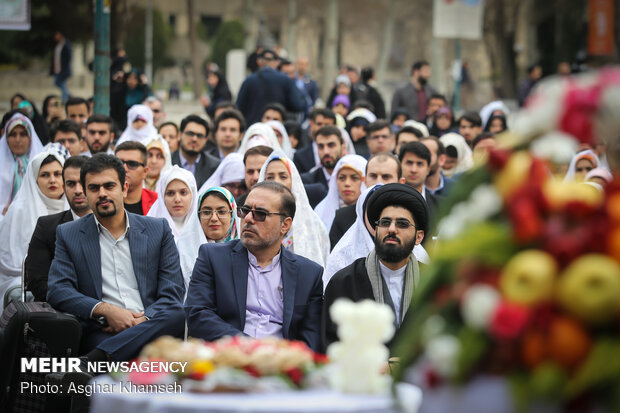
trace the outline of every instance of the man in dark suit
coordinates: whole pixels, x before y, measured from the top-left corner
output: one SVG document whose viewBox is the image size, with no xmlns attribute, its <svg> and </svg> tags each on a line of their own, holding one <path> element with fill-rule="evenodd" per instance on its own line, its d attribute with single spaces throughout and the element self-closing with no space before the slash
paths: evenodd
<svg viewBox="0 0 620 413">
<path fill-rule="evenodd" d="M 440 198 L 432 194 L 426 186 L 425 183 L 431 169 L 431 152 L 423 143 L 414 141 L 401 146 L 399 156 L 401 162 L 402 172 L 405 179 L 405 183 L 417 190 L 424 197 L 429 209 L 429 213 L 431 220 L 437 210 Z"/>
<path fill-rule="evenodd" d="M 247 335 L 257 338 L 271 336 L 303 341 L 314 350 L 319 350 L 322 297 L 323 292 L 322 277 L 323 269 L 316 263 L 286 250 L 282 245 L 282 239 L 291 227 L 295 209 L 294 197 L 288 188 L 278 183 L 265 181 L 255 185 L 238 211 L 241 221 L 241 239 L 224 244 L 204 244 L 200 249 L 189 286 L 185 309 L 187 315 L 189 335 L 211 341 L 227 335 Z"/>
<path fill-rule="evenodd" d="M 172 233 L 166 221 L 127 213 L 123 205 L 123 198 L 128 189 L 123 163 L 112 155 L 96 154 L 82 166 L 80 179 L 93 213 L 79 220 L 59 226 L 57 230 L 56 253 L 49 272 L 47 300 L 57 310 L 73 314 L 79 319 L 83 327 L 81 349 L 89 361 L 128 360 L 136 357 L 144 345 L 163 335 L 182 336 L 184 327 L 182 300 L 185 290 L 177 251 Z"/>
<path fill-rule="evenodd" d="M 302 174 L 309 171 L 317 165 L 314 154 L 315 149 L 318 154 L 318 149 L 314 140 L 314 134 L 322 127 L 328 125 L 336 126 L 336 118 L 334 112 L 326 108 L 321 108 L 319 109 L 314 109 L 310 115 L 310 124 L 309 128 L 310 140 L 310 145 L 307 145 L 297 150 L 294 155 L 293 160 L 300 174 Z"/>
<path fill-rule="evenodd" d="M 48 273 L 55 253 L 56 229 L 59 225 L 72 221 L 91 213 L 84 191 L 80 182 L 80 170 L 88 158 L 81 156 L 74 156 L 66 160 L 63 169 L 63 176 L 64 190 L 70 209 L 59 213 L 45 216 L 39 218 L 29 245 L 27 258 L 25 262 L 26 276 L 26 289 L 32 292 L 36 301 L 45 301 L 47 292 L 48 278 Z"/>
<path fill-rule="evenodd" d="M 280 103 L 290 112 L 303 112 L 306 108 L 305 100 L 301 92 L 297 88 L 293 80 L 286 75 L 278 71 L 279 59 L 275 52 L 271 50 L 263 50 L 260 55 L 258 62 L 259 70 L 247 77 L 242 84 L 238 94 L 236 104 L 238 108 L 243 114 L 248 125 L 261 121 L 261 117 L 267 104 L 272 103 Z"/>
<path fill-rule="evenodd" d="M 63 103 L 67 101 L 69 94 L 66 85 L 66 81 L 72 75 L 71 70 L 72 50 L 70 42 L 67 40 L 62 32 L 56 31 L 54 35 L 54 39 L 56 42 L 52 58 L 52 62 L 50 74 L 54 76 L 55 85 L 61 89 Z"/>
<path fill-rule="evenodd" d="M 314 167 L 316 168 L 300 176 L 304 184 L 322 184 L 327 190 L 329 180 L 337 163 L 346 152 L 346 147 L 341 133 L 337 126 L 327 125 L 322 127 L 315 132 L 313 145 L 316 145 L 320 161 L 320 166 Z"/>
<path fill-rule="evenodd" d="M 209 125 L 204 119 L 196 115 L 190 115 L 181 120 L 180 131 L 181 136 L 179 143 L 179 149 L 171 154 L 171 160 L 173 165 L 178 165 L 194 174 L 198 188 L 200 188 L 216 169 L 220 162 L 219 159 L 205 152 L 205 147 L 209 130 Z"/>
<path fill-rule="evenodd" d="M 441 171 L 446 160 L 445 147 L 437 137 L 431 136 L 429 137 L 423 138 L 419 141 L 422 143 L 428 148 L 431 153 L 431 166 L 429 174 L 426 179 L 425 183 L 426 189 L 432 193 L 436 197 L 445 197 L 448 193 L 454 184 L 454 180 L 450 178 L 445 177 Z"/>
</svg>

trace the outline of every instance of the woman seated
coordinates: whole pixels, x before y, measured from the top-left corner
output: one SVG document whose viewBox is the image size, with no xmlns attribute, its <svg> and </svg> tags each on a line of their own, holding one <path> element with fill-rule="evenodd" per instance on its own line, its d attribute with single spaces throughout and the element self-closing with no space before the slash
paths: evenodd
<svg viewBox="0 0 620 413">
<path fill-rule="evenodd" d="M 346 155 L 339 160 L 335 167 L 329 182 L 329 187 L 327 196 L 316 206 L 315 211 L 321 219 L 329 233 L 337 209 L 347 206 L 355 204 L 362 191 L 367 188 L 364 183 L 366 166 L 367 162 L 362 156 L 356 155 Z"/>
<path fill-rule="evenodd" d="M 261 169 L 260 173 L 259 182 L 265 181 L 273 181 L 278 182 L 290 189 L 294 196 L 296 203 L 296 209 L 291 228 L 282 241 L 285 248 L 293 252 L 316 262 L 324 267 L 329 253 L 329 238 L 327 230 L 318 215 L 312 210 L 301 178 L 293 162 L 280 151 L 276 151 L 270 155 Z"/>
<path fill-rule="evenodd" d="M 463 136 L 452 132 L 441 136 L 440 141 L 444 146 L 446 153 L 446 160 L 442 169 L 442 173 L 449 178 L 467 171 L 474 166 L 473 154 L 471 149 Z"/>
<path fill-rule="evenodd" d="M 117 146 L 126 141 L 137 141 L 141 142 L 150 137 L 157 134 L 157 130 L 154 126 L 153 121 L 153 114 L 151 110 L 148 106 L 141 104 L 137 104 L 130 108 L 127 114 L 127 126 L 115 146 Z"/>
<path fill-rule="evenodd" d="M 147 167 L 149 168 L 145 180 L 145 187 L 150 190 L 156 191 L 157 187 L 157 183 L 160 177 L 166 174 L 169 169 L 172 168 L 171 157 L 171 153 L 167 141 L 159 134 L 157 135 L 153 135 L 142 142 L 145 146 L 147 150 Z"/>
<path fill-rule="evenodd" d="M 233 196 L 236 200 L 238 199 L 247 193 L 247 188 L 245 182 L 245 166 L 243 161 L 244 155 L 235 152 L 228 155 L 222 160 L 219 166 L 199 190 L 199 193 L 203 193 L 208 189 L 214 187 L 223 187 L 230 191 Z"/>
<path fill-rule="evenodd" d="M 237 205 L 233 196 L 228 190 L 222 187 L 211 187 L 201 194 L 198 200 L 197 213 L 193 213 L 187 224 L 187 228 L 179 238 L 177 245 L 180 254 L 181 266 L 186 288 L 187 288 L 198 254 L 199 247 L 205 243 L 220 243 L 239 238 L 240 221 L 236 214 Z"/>
<path fill-rule="evenodd" d="M 573 181 L 582 182 L 585 180 L 585 176 L 592 170 L 600 166 L 600 160 L 594 151 L 588 149 L 580 152 L 573 156 L 568 168 L 564 181 Z"/>
<path fill-rule="evenodd" d="M 69 152 L 59 144 L 48 144 L 43 151 L 34 157 L 28 167 L 21 189 L 9 207 L 5 217 L 0 223 L 0 239 L 4 240 L 0 245 L 0 308 L 3 308 L 4 293 L 12 286 L 20 284 L 21 278 L 22 263 L 25 256 L 36 224 L 39 217 L 62 212 L 68 208 L 63 189 L 62 169 L 65 159 L 69 157 Z"/>
</svg>

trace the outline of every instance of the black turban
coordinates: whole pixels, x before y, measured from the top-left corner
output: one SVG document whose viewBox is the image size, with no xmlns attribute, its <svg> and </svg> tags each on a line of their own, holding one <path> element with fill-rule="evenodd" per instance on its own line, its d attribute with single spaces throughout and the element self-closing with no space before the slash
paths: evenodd
<svg viewBox="0 0 620 413">
<path fill-rule="evenodd" d="M 429 211 L 427 203 L 421 194 L 411 186 L 399 183 L 390 183 L 381 187 L 375 191 L 368 200 L 366 209 L 369 222 L 373 228 L 376 228 L 376 222 L 379 218 L 383 209 L 389 206 L 397 206 L 402 207 L 410 211 L 414 219 L 417 230 L 423 230 L 426 236 L 428 232 L 429 220 Z"/>
</svg>

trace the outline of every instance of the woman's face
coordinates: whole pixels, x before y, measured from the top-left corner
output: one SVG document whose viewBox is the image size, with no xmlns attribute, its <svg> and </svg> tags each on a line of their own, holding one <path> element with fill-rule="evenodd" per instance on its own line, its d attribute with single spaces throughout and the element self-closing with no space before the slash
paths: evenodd
<svg viewBox="0 0 620 413">
<path fill-rule="evenodd" d="M 443 168 L 445 170 L 450 170 L 456 167 L 457 165 L 458 159 L 454 157 L 451 157 L 446 155 L 446 159 Z"/>
<path fill-rule="evenodd" d="M 356 142 L 366 136 L 365 126 L 361 125 L 357 126 L 352 127 L 350 132 L 350 136 L 354 142 Z"/>
<path fill-rule="evenodd" d="M 135 130 L 139 130 L 148 124 L 148 123 L 141 119 L 137 119 L 132 122 L 132 126 Z"/>
<path fill-rule="evenodd" d="M 584 180 L 587 173 L 593 169 L 594 169 L 594 165 L 593 164 L 589 159 L 585 158 L 578 160 L 575 167 L 575 180 L 580 182 Z"/>
<path fill-rule="evenodd" d="M 209 72 L 207 76 L 207 81 L 208 85 L 212 88 L 214 88 L 217 86 L 219 79 L 217 75 L 212 72 Z"/>
<path fill-rule="evenodd" d="M 502 132 L 504 129 L 502 120 L 498 118 L 496 118 L 491 121 L 491 123 L 489 127 L 489 132 L 497 134 L 498 133 Z"/>
<path fill-rule="evenodd" d="M 392 124 L 397 126 L 402 127 L 404 123 L 407 119 L 407 116 L 403 115 L 397 115 L 392 123 Z"/>
<path fill-rule="evenodd" d="M 361 193 L 361 185 L 363 180 L 359 173 L 352 169 L 344 166 L 338 173 L 337 180 L 338 189 L 340 198 L 344 201 L 347 206 L 354 204 L 357 200 Z"/>
<path fill-rule="evenodd" d="M 192 200 L 192 195 L 190 190 L 184 182 L 175 179 L 168 184 L 164 196 L 164 201 L 168 211 L 172 217 L 177 218 L 185 216 L 189 210 Z"/>
<path fill-rule="evenodd" d="M 337 94 L 349 95 L 350 91 L 350 87 L 343 83 L 339 83 L 336 89 Z"/>
<path fill-rule="evenodd" d="M 63 114 L 62 106 L 60 100 L 55 97 L 54 98 L 50 98 L 47 103 L 47 110 L 48 116 L 50 119 L 57 118 L 61 118 Z"/>
<path fill-rule="evenodd" d="M 437 127 L 441 130 L 445 130 L 449 128 L 451 125 L 451 119 L 449 116 L 445 115 L 441 115 L 437 118 L 436 123 Z"/>
<path fill-rule="evenodd" d="M 21 156 L 25 154 L 28 150 L 31 142 L 31 138 L 24 127 L 20 125 L 13 128 L 7 137 L 7 143 L 12 154 L 16 156 Z"/>
<path fill-rule="evenodd" d="M 41 167 L 38 174 L 37 180 L 37 184 L 42 193 L 47 197 L 51 199 L 59 199 L 63 196 L 62 171 L 62 166 L 58 161 L 54 161 Z"/>
<path fill-rule="evenodd" d="M 136 74 L 132 73 L 130 74 L 129 74 L 126 80 L 126 84 L 129 89 L 135 89 L 138 85 L 138 78 Z"/>
<path fill-rule="evenodd" d="M 272 128 L 274 132 L 281 147 L 282 147 L 283 138 L 282 135 L 278 129 L 274 128 Z"/>
<path fill-rule="evenodd" d="M 230 211 L 230 206 L 227 202 L 215 195 L 207 195 L 200 206 L 200 217 L 201 225 L 207 239 L 210 240 L 221 240 L 226 234 L 230 226 L 233 212 Z"/>
<path fill-rule="evenodd" d="M 170 125 L 165 126 L 160 128 L 159 132 L 164 138 L 167 142 L 169 146 L 171 152 L 177 151 L 179 144 L 179 136 L 177 131 L 174 126 Z"/>
<path fill-rule="evenodd" d="M 282 184 L 290 190 L 292 189 L 292 181 L 291 176 L 285 164 L 281 161 L 276 159 L 270 162 L 266 169 L 265 178 L 266 181 L 274 181 Z"/>
<path fill-rule="evenodd" d="M 11 101 L 11 110 L 17 109 L 17 108 L 19 105 L 23 100 L 21 97 L 17 96 L 15 96 Z"/>
<path fill-rule="evenodd" d="M 149 148 L 147 155 L 147 165 L 149 169 L 147 175 L 148 178 L 158 178 L 163 167 L 165 163 L 165 158 L 163 153 L 160 149 L 156 148 Z"/>
<path fill-rule="evenodd" d="M 332 108 L 333 112 L 339 114 L 344 117 L 346 117 L 348 110 L 346 106 L 344 104 L 340 103 L 338 104 Z"/>
</svg>

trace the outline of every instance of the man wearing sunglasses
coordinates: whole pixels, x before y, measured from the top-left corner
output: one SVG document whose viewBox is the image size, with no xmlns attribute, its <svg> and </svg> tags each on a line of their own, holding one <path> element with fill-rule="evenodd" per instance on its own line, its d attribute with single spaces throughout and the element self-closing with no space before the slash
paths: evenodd
<svg viewBox="0 0 620 413">
<path fill-rule="evenodd" d="M 204 244 L 200 248 L 189 286 L 185 308 L 190 336 L 212 341 L 228 335 L 245 335 L 257 338 L 272 336 L 305 342 L 313 350 L 319 350 L 322 297 L 322 278 L 323 268 L 314 262 L 293 253 L 282 246 L 282 239 L 290 229 L 295 211 L 295 200 L 289 189 L 279 183 L 265 181 L 255 185 L 248 195 L 243 206 L 239 207 L 237 213 L 241 219 L 240 239 L 225 243 Z"/>
<path fill-rule="evenodd" d="M 350 265 L 335 273 L 326 287 L 324 298 L 322 332 L 323 349 L 338 339 L 336 327 L 329 315 L 329 308 L 339 298 L 347 298 L 355 302 L 368 299 L 390 306 L 395 316 L 394 327 L 398 330 L 409 308 L 413 294 L 420 277 L 420 266 L 413 252 L 414 247 L 422 242 L 428 230 L 429 216 L 428 206 L 420 193 L 410 186 L 400 183 L 390 183 L 376 190 L 367 201 L 367 217 L 371 226 L 375 231 L 374 242 L 375 248 L 365 257 L 359 258 Z"/>
<path fill-rule="evenodd" d="M 127 141 L 122 143 L 115 148 L 115 156 L 122 161 L 124 165 L 126 173 L 126 179 L 128 183 L 128 191 L 124 199 L 124 207 L 130 212 L 140 215 L 146 216 L 151 207 L 157 199 L 157 192 L 146 189 L 143 184 L 149 169 L 146 165 L 147 157 L 147 151 L 145 146 L 139 142 L 135 141 Z"/>
</svg>

